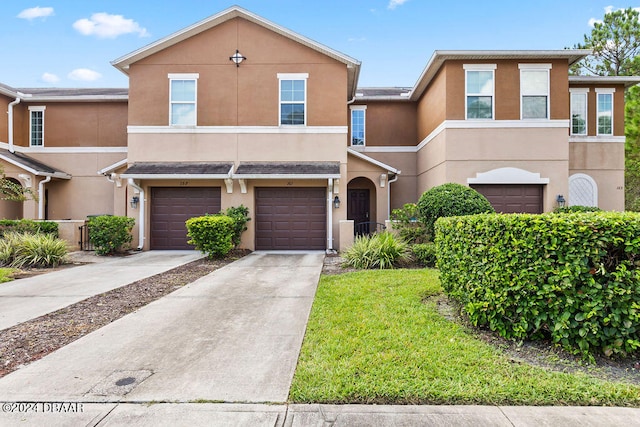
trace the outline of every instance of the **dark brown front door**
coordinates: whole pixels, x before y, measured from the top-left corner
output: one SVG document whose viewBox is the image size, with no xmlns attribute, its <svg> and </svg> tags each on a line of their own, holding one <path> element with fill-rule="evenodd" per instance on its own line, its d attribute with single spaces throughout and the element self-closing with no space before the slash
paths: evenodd
<svg viewBox="0 0 640 427">
<path fill-rule="evenodd" d="M 349 189 L 347 197 L 347 220 L 354 220 L 354 229 L 356 234 L 369 234 L 370 208 L 370 191 L 367 189 Z M 357 226 L 362 223 L 368 223 L 361 226 Z"/>
<path fill-rule="evenodd" d="M 543 212 L 543 186 L 535 184 L 480 184 L 471 186 L 487 198 L 497 212 L 504 213 L 530 213 L 537 214 Z"/>
<path fill-rule="evenodd" d="M 150 214 L 150 249 L 194 249 L 193 245 L 187 244 L 188 239 L 185 221 L 190 218 L 208 214 L 217 214 L 221 208 L 221 187 L 152 187 L 151 191 Z"/>
<path fill-rule="evenodd" d="M 255 217 L 256 250 L 326 250 L 326 220 L 327 193 L 325 188 L 299 188 L 255 188 L 255 195 L 256 200 L 255 208 L 256 212 Z"/>
</svg>

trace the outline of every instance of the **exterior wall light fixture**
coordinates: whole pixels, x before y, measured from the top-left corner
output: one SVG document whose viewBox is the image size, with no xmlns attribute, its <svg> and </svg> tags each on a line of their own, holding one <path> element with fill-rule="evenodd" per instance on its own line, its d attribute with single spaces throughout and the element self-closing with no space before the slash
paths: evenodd
<svg viewBox="0 0 640 427">
<path fill-rule="evenodd" d="M 130 202 L 130 205 L 132 209 L 137 209 L 139 201 L 139 197 L 137 196 L 133 196 Z"/>
<path fill-rule="evenodd" d="M 563 195 L 559 194 L 556 199 L 557 205 L 559 207 L 564 207 L 566 203 L 566 201 Z"/>
<path fill-rule="evenodd" d="M 242 61 L 248 59 L 245 57 L 236 49 L 236 50 L 235 54 L 229 57 L 230 60 L 235 63 L 238 68 L 239 66 Z"/>
<path fill-rule="evenodd" d="M 336 195 L 333 200 L 333 205 L 335 209 L 338 209 L 340 206 L 341 201 L 340 200 L 338 196 L 339 195 Z"/>
</svg>

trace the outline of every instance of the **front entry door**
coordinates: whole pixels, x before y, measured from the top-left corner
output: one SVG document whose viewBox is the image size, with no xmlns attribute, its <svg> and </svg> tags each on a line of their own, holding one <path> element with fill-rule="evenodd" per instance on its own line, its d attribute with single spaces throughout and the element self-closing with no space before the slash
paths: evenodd
<svg viewBox="0 0 640 427">
<path fill-rule="evenodd" d="M 348 189 L 348 197 L 347 204 L 348 202 L 347 220 L 354 220 L 354 228 L 355 234 L 369 234 L 370 208 L 370 193 L 368 189 Z M 359 227 L 357 225 L 361 223 L 366 223 Z"/>
</svg>

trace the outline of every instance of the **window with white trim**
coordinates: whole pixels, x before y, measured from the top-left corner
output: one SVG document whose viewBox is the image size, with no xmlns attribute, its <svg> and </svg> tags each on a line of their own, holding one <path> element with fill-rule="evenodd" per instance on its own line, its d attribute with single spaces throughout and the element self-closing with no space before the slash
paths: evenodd
<svg viewBox="0 0 640 427">
<path fill-rule="evenodd" d="M 606 89 L 595 88 L 597 101 L 596 103 L 597 119 L 597 135 L 613 135 L 613 97 L 615 90 L 614 88 Z"/>
<path fill-rule="evenodd" d="M 306 97 L 308 73 L 278 73 L 279 85 L 279 125 L 306 125 L 306 115 L 307 111 L 306 104 Z"/>
<path fill-rule="evenodd" d="M 198 73 L 193 74 L 169 74 L 170 86 L 170 103 L 169 122 L 171 126 L 195 126 L 197 123 L 197 80 L 199 77 Z"/>
<path fill-rule="evenodd" d="M 571 117 L 571 135 L 587 135 L 587 110 L 588 108 L 587 103 L 589 88 L 571 88 L 570 91 Z"/>
<path fill-rule="evenodd" d="M 36 147 L 40 147 L 44 145 L 44 114 L 46 107 L 42 106 L 29 106 L 30 118 L 30 125 L 29 142 L 30 146 Z"/>
<path fill-rule="evenodd" d="M 550 115 L 549 89 L 550 87 L 550 74 L 551 64 L 519 64 L 520 74 L 521 106 L 521 119 L 549 119 Z"/>
<path fill-rule="evenodd" d="M 465 105 L 465 117 L 468 119 L 494 119 L 494 86 L 496 64 L 464 64 L 466 96 Z"/>
<path fill-rule="evenodd" d="M 351 146 L 364 146 L 366 142 L 365 137 L 365 128 L 366 110 L 366 106 L 351 106 Z"/>
</svg>

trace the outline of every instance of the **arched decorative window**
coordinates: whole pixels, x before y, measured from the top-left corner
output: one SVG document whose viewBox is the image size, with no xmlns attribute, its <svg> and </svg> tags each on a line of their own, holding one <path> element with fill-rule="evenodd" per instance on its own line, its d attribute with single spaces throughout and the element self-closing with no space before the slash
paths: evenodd
<svg viewBox="0 0 640 427">
<path fill-rule="evenodd" d="M 569 205 L 592 206 L 597 208 L 598 202 L 597 185 L 594 179 L 588 175 L 580 173 L 572 175 L 569 179 Z"/>
</svg>

